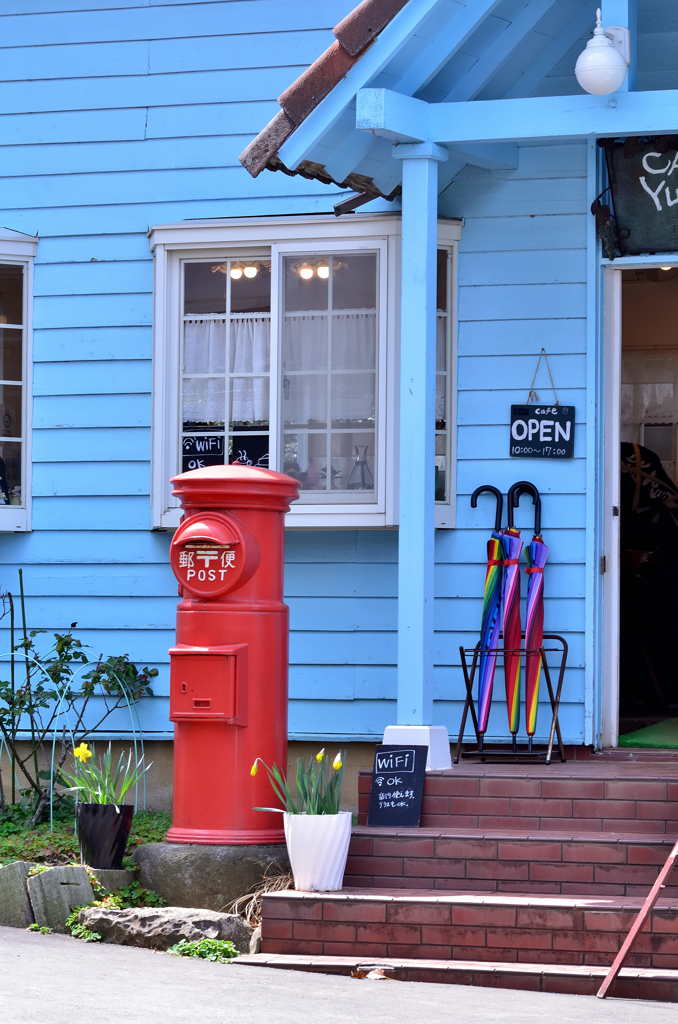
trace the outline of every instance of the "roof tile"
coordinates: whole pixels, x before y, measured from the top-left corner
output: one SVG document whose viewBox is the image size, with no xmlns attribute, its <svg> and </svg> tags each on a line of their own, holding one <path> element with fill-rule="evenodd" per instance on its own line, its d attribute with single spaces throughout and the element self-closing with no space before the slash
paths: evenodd
<svg viewBox="0 0 678 1024">
<path fill-rule="evenodd" d="M 346 51 L 352 56 L 357 56 L 386 26 L 405 5 L 408 0 L 364 0 L 334 28 L 334 34 Z"/>
<path fill-rule="evenodd" d="M 338 84 L 379 34 L 406 4 L 408 0 L 364 0 L 333 30 L 337 40 L 277 99 L 282 109 L 248 146 L 239 157 L 241 163 L 254 178 L 265 168 L 283 171 L 288 174 L 298 174 L 321 181 L 381 195 L 371 178 L 352 173 L 342 182 L 335 182 L 322 165 L 305 161 L 292 171 L 284 166 L 277 155 L 280 148 L 310 113 Z"/>
<path fill-rule="evenodd" d="M 258 136 L 248 145 L 238 159 L 253 177 L 257 177 L 266 167 L 276 154 L 278 150 L 294 131 L 297 126 L 282 109 Z"/>
<path fill-rule="evenodd" d="M 298 126 L 332 90 L 351 68 L 357 59 L 346 51 L 339 42 L 335 42 L 278 98 L 278 102 L 285 112 Z"/>
</svg>

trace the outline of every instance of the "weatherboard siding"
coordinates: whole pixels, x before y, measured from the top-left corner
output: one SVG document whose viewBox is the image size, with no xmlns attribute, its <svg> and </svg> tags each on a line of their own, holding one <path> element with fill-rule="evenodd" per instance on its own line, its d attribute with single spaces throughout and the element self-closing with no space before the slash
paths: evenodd
<svg viewBox="0 0 678 1024">
<path fill-rule="evenodd" d="M 145 232 L 150 225 L 192 218 L 331 212 L 337 189 L 267 171 L 254 181 L 236 162 L 239 152 L 278 109 L 275 97 L 334 40 L 330 28 L 354 7 L 354 1 L 266 0 L 164 4 L 70 0 L 68 14 L 59 0 L 4 0 L 0 25 L 0 224 L 40 236 L 35 269 L 33 447 L 33 534 L 0 536 L 2 586 L 17 592 L 17 567 L 24 567 L 29 626 L 55 632 L 74 622 L 93 655 L 127 652 L 136 663 L 159 667 L 155 700 L 141 707 L 146 733 L 168 735 L 168 648 L 172 645 L 177 586 L 168 564 L 169 534 L 149 530 L 152 316 L 152 261 Z M 437 533 L 435 715 L 455 733 L 464 695 L 457 647 L 476 643 L 482 593 L 484 541 L 493 515 L 485 503 L 473 514 L 467 498 L 479 482 L 506 486 L 520 477 L 537 478 L 535 464 L 507 459 L 509 403 L 524 400 L 541 344 L 548 348 L 561 397 L 584 409 L 585 166 L 581 146 L 522 150 L 517 172 L 463 171 L 441 200 L 441 214 L 465 217 L 459 264 L 458 530 Z M 376 737 L 395 716 L 396 666 L 397 531 L 289 531 L 287 538 L 285 589 L 291 616 L 290 735 Z M 573 644 L 561 718 L 569 740 L 583 738 L 584 430 L 580 420 L 575 461 L 564 466 L 539 465 L 538 479 L 545 492 L 543 523 L 552 552 L 547 583 L 547 626 L 564 630 Z M 490 721 L 498 736 L 506 731 L 499 700 Z M 0 647 L 9 648 L 5 618 L 0 624 Z M 518 522 L 532 523 L 525 498 Z"/>
<path fill-rule="evenodd" d="M 550 552 L 545 577 L 545 630 L 564 634 L 570 647 L 561 714 L 563 733 L 571 742 L 584 741 L 585 518 L 586 274 L 586 147 L 582 144 L 520 148 L 518 169 L 493 173 L 467 166 L 444 194 L 440 205 L 445 216 L 464 216 L 459 258 L 457 530 L 437 534 L 437 720 L 457 724 L 464 694 L 458 647 L 474 647 L 481 615 L 487 537 L 494 521 L 494 498 L 482 495 L 476 510 L 470 508 L 470 495 L 479 484 L 495 484 L 505 495 L 510 484 L 522 478 L 536 482 L 542 495 L 542 527 Z M 508 458 L 510 405 L 525 403 L 541 348 L 546 348 L 560 403 L 576 405 L 575 458 L 569 462 Z M 499 668 L 488 735 L 505 735 L 506 719 L 502 672 Z M 515 517 L 525 541 L 532 537 L 533 505 L 526 494 Z M 544 361 L 534 387 L 545 404 L 554 401 Z M 542 685 L 537 732 L 547 734 L 550 720 L 546 691 Z M 528 577 L 522 575 L 524 596 Z"/>
</svg>

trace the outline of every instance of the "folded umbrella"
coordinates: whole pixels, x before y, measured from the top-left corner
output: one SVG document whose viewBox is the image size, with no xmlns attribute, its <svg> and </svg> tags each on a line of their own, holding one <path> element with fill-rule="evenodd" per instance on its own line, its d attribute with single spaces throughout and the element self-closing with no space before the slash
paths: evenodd
<svg viewBox="0 0 678 1024">
<path fill-rule="evenodd" d="M 478 727 L 480 735 L 479 747 L 482 751 L 483 737 L 487 729 L 492 696 L 497 657 L 497 650 L 501 625 L 500 613 L 502 592 L 503 562 L 501 523 L 503 500 L 500 490 L 490 485 L 477 487 L 471 498 L 471 507 L 477 507 L 477 497 L 484 492 L 495 494 L 496 502 L 495 526 L 487 545 L 487 566 L 480 634 L 480 644 L 478 704 Z"/>
<path fill-rule="evenodd" d="M 528 751 L 531 751 L 532 741 L 536 728 L 539 690 L 542 665 L 540 650 L 543 644 L 544 599 L 543 580 L 543 571 L 549 552 L 549 547 L 545 544 L 541 535 L 541 501 L 537 489 L 532 485 L 523 484 L 521 490 L 515 492 L 518 500 L 521 493 L 532 493 L 535 509 L 534 535 L 530 543 L 525 545 L 525 554 L 527 563 L 528 585 L 526 604 L 525 642 L 526 660 L 525 678 L 526 722 L 526 729 L 528 736 Z"/>
<path fill-rule="evenodd" d="M 508 528 L 502 532 L 502 548 L 504 556 L 504 574 L 502 594 L 502 623 L 504 650 L 504 663 L 508 721 L 515 752 L 520 715 L 521 651 L 520 583 L 519 557 L 523 546 L 519 531 L 514 525 L 514 509 L 518 503 L 520 494 L 527 489 L 537 489 L 525 481 L 519 481 L 511 486 L 508 493 Z"/>
</svg>

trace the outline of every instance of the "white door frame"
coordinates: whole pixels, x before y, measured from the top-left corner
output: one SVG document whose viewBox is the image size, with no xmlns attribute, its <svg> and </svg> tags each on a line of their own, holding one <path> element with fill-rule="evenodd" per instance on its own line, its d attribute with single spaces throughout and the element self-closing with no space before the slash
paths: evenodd
<svg viewBox="0 0 678 1024">
<path fill-rule="evenodd" d="M 605 414 L 604 437 L 604 462 L 603 567 L 603 683 L 602 706 L 602 747 L 616 747 L 618 743 L 619 691 L 619 641 L 620 581 L 619 577 L 620 435 L 622 322 L 622 271 L 608 266 L 605 271 L 604 290 L 605 325 L 604 332 Z"/>
<path fill-rule="evenodd" d="M 619 733 L 620 556 L 620 429 L 622 333 L 622 271 L 629 269 L 646 269 L 678 264 L 675 253 L 663 256 L 639 257 L 624 257 L 613 261 L 605 260 L 604 295 L 605 324 L 604 331 L 604 396 L 605 411 L 604 434 L 604 502 L 603 527 L 604 542 L 603 611 L 603 685 L 602 708 L 602 747 L 617 747 Z"/>
</svg>

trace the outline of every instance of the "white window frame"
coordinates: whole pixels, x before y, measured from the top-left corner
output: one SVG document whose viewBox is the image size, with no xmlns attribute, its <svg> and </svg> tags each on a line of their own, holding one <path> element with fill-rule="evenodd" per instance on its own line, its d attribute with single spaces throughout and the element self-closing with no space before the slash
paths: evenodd
<svg viewBox="0 0 678 1024">
<path fill-rule="evenodd" d="M 457 361 L 458 311 L 458 242 L 460 238 L 461 222 L 457 220 L 438 220 L 437 242 L 438 248 L 446 248 L 449 252 L 449 258 L 447 262 L 447 290 L 448 302 L 447 325 L 447 348 L 448 366 L 447 389 L 447 461 L 446 498 L 444 502 L 435 502 L 435 529 L 454 529 L 456 524 L 457 459 L 457 410 L 458 372 Z"/>
<path fill-rule="evenodd" d="M 286 528 L 324 528 L 391 527 L 397 525 L 398 455 L 398 371 L 400 268 L 400 215 L 392 214 L 355 214 L 341 218 L 327 215 L 187 222 L 153 227 L 149 232 L 149 245 L 154 254 L 153 393 L 151 501 L 151 529 L 176 529 L 182 513 L 171 493 L 170 478 L 180 472 L 177 462 L 180 429 L 179 386 L 180 374 L 181 272 L 182 260 L 270 257 L 272 266 L 271 323 L 278 323 L 281 298 L 280 265 L 281 256 L 299 253 L 303 256 L 370 249 L 380 251 L 380 272 L 378 357 L 377 456 L 375 463 L 376 501 L 369 504 L 327 504 L 295 503 L 286 517 Z M 448 502 L 436 504 L 436 527 L 447 528 L 454 525 L 456 469 L 454 459 L 456 444 L 456 247 L 461 227 L 460 221 L 440 221 L 439 244 L 451 248 L 449 339 L 451 388 L 448 398 L 450 420 L 449 441 L 450 452 Z M 272 329 L 270 430 L 271 450 L 278 452 L 280 435 L 279 410 L 280 350 L 272 343 L 278 332 Z"/>
<path fill-rule="evenodd" d="M 0 533 L 27 532 L 31 530 L 31 468 L 32 464 L 31 453 L 32 425 L 30 412 L 32 408 L 32 317 L 33 295 L 33 265 L 38 241 L 38 237 L 0 227 L 0 263 L 22 266 L 24 270 L 23 279 L 22 398 L 22 415 L 21 434 L 22 456 L 21 478 L 22 482 L 22 502 L 20 506 L 0 505 Z"/>
</svg>

